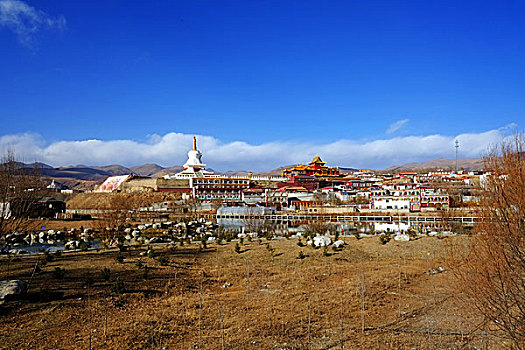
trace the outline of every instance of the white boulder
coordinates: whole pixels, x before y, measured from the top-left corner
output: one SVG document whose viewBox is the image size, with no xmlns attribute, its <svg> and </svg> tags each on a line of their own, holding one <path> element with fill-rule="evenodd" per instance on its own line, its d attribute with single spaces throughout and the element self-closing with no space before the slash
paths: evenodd
<svg viewBox="0 0 525 350">
<path fill-rule="evenodd" d="M 336 241 L 335 241 L 333 245 L 337 248 L 343 247 L 346 243 L 342 240 L 338 240 Z"/>
<path fill-rule="evenodd" d="M 6 301 L 6 299 L 16 298 L 17 296 L 26 292 L 27 290 L 27 282 L 20 280 L 11 280 L 9 281 L 0 281 L 0 304 Z"/>
<path fill-rule="evenodd" d="M 317 247 L 326 246 L 330 245 L 331 244 L 331 240 L 330 237 L 326 236 L 317 236 L 313 238 L 313 245 Z"/>
<path fill-rule="evenodd" d="M 394 240 L 397 241 L 404 241 L 402 242 L 410 241 L 410 236 L 406 234 L 398 234 L 394 236 Z"/>
</svg>

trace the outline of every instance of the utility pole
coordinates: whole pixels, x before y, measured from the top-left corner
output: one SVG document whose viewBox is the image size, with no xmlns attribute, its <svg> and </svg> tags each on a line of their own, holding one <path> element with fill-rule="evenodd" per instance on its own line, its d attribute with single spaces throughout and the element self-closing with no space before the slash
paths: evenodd
<svg viewBox="0 0 525 350">
<path fill-rule="evenodd" d="M 455 168 L 457 174 L 458 171 L 458 154 L 459 144 L 459 140 L 457 139 L 455 140 L 456 156 L 456 161 Z"/>
</svg>

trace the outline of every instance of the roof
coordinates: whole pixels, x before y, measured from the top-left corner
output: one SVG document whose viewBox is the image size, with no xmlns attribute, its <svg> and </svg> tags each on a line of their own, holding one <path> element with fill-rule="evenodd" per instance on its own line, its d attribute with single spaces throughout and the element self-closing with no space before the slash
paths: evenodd
<svg viewBox="0 0 525 350">
<path fill-rule="evenodd" d="M 280 187 L 279 191 L 301 191 L 308 192 L 308 191 L 305 187 L 299 186 L 285 186 L 281 188 Z"/>
<path fill-rule="evenodd" d="M 320 157 L 319 155 L 315 155 L 313 159 L 309 164 L 315 163 L 320 164 L 318 163 L 322 164 L 326 164 L 326 162 L 323 162 Z"/>
</svg>

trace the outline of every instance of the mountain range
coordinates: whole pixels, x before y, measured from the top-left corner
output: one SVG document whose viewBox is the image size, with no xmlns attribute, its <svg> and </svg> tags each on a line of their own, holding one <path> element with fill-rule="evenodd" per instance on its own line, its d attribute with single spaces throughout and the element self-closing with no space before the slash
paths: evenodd
<svg viewBox="0 0 525 350">
<path fill-rule="evenodd" d="M 91 166 L 81 165 L 55 168 L 49 165 L 42 163 L 18 163 L 20 167 L 30 169 L 38 168 L 43 176 L 62 183 L 71 188 L 85 189 L 90 188 L 103 181 L 110 176 L 133 174 L 142 176 L 157 177 L 161 177 L 169 173 L 173 174 L 183 170 L 183 166 L 175 166 L 165 168 L 157 164 L 145 164 L 137 166 L 127 167 L 118 164 L 102 166 Z M 440 158 L 438 159 L 417 163 L 409 163 L 397 166 L 393 166 L 382 170 L 388 172 L 395 172 L 405 170 L 412 171 L 419 170 L 442 169 L 454 169 L 456 166 L 456 160 Z M 458 167 L 463 169 L 474 170 L 481 170 L 483 167 L 483 159 L 458 159 Z M 255 173 L 253 175 L 270 176 L 278 176 L 282 174 L 282 170 L 296 165 L 287 165 L 272 170 Z M 221 174 L 230 175 L 248 175 L 249 171 L 228 171 Z M 349 173 L 357 169 L 340 167 L 341 172 L 345 173 Z"/>
</svg>

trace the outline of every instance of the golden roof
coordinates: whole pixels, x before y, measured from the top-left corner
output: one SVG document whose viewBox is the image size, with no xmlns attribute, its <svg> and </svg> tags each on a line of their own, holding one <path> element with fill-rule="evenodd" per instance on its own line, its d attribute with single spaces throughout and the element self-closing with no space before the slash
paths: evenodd
<svg viewBox="0 0 525 350">
<path fill-rule="evenodd" d="M 319 155 L 316 155 L 313 159 L 309 164 L 316 163 L 316 164 L 320 163 L 322 164 L 326 164 L 326 162 L 323 162 L 320 157 Z"/>
</svg>

